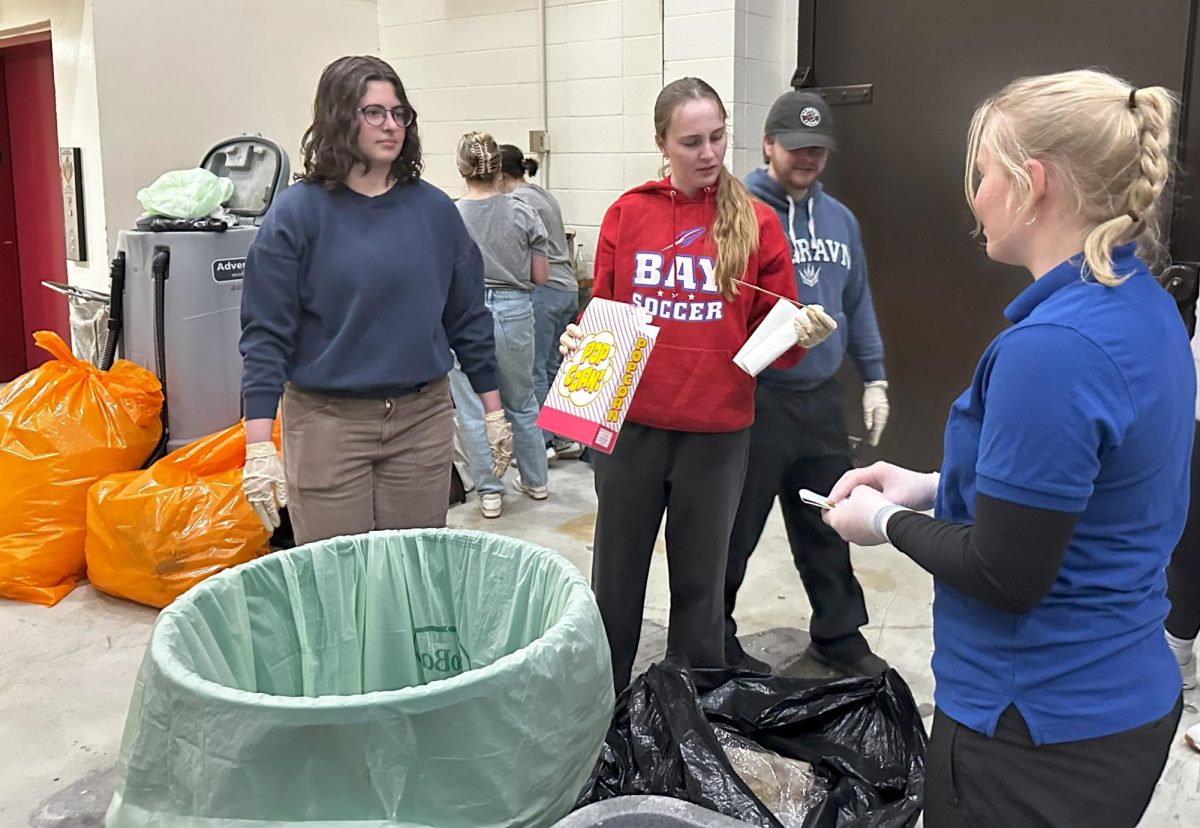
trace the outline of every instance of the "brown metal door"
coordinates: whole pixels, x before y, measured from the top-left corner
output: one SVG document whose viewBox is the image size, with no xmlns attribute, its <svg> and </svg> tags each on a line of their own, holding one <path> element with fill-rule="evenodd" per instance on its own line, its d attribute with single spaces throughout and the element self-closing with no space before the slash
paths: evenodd
<svg viewBox="0 0 1200 828">
<path fill-rule="evenodd" d="M 1140 86 L 1161 85 L 1182 91 L 1189 62 L 1193 1 L 1179 0 L 1007 0 L 1001 4 L 955 0 L 819 0 L 815 4 L 812 63 L 816 87 L 873 84 L 871 102 L 840 105 L 834 109 L 840 150 L 829 162 L 825 186 L 852 209 L 861 221 L 873 293 L 884 339 L 892 401 L 892 417 L 879 451 L 864 453 L 864 461 L 879 456 L 910 467 L 928 469 L 941 465 L 943 427 L 950 404 L 970 382 L 974 366 L 989 341 L 1007 325 L 1001 311 L 1030 281 L 1029 273 L 990 262 L 970 233 L 974 222 L 964 202 L 962 186 L 966 132 L 975 104 L 1017 76 L 1096 66 L 1106 68 Z M 843 368 L 851 433 L 861 433 L 858 380 L 851 369 Z M 801 3 L 802 22 L 806 15 L 813 0 Z M 808 47 L 801 36 L 801 64 Z"/>
</svg>

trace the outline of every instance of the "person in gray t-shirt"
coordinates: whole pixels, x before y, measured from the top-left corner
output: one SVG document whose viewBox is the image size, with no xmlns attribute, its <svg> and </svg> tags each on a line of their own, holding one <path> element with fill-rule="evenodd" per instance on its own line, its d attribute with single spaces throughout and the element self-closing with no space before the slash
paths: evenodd
<svg viewBox="0 0 1200 828">
<path fill-rule="evenodd" d="M 526 158 L 518 147 L 508 144 L 500 146 L 501 166 L 501 189 L 536 210 L 547 230 L 548 242 L 549 277 L 545 285 L 534 288 L 535 338 L 534 379 L 538 403 L 543 403 L 558 371 L 561 361 L 558 345 L 559 337 L 578 312 L 578 282 L 570 262 L 561 209 L 555 197 L 541 187 L 528 181 L 525 177 L 536 175 L 539 165 L 535 158 Z M 579 457 L 584 451 L 579 443 L 554 436 L 546 432 L 547 454 L 550 459 Z"/>
<path fill-rule="evenodd" d="M 470 235 L 480 249 L 484 262 L 485 288 L 489 290 L 517 290 L 529 292 L 546 281 L 548 245 L 546 228 L 535 209 L 511 196 L 494 189 L 489 192 L 471 194 L 455 202 Z M 534 282 L 540 274 L 542 282 Z M 541 274 L 535 272 L 540 267 Z"/>
<path fill-rule="evenodd" d="M 534 315 L 532 291 L 548 279 L 547 231 L 533 208 L 500 191 L 500 160 L 498 144 L 486 133 L 471 132 L 461 138 L 457 154 L 457 167 L 467 186 L 468 194 L 456 203 L 468 232 L 481 252 L 484 264 L 485 302 L 493 317 L 496 346 L 497 377 L 502 405 L 512 426 L 514 456 L 520 471 L 513 481 L 514 489 L 538 501 L 548 497 L 547 457 L 543 434 L 536 424 L 539 407 L 534 384 Z M 487 425 L 476 395 L 472 394 L 467 378 L 458 370 L 451 372 L 451 389 L 466 441 L 482 515 L 491 518 L 500 516 L 505 484 L 493 475 L 486 437 Z"/>
</svg>

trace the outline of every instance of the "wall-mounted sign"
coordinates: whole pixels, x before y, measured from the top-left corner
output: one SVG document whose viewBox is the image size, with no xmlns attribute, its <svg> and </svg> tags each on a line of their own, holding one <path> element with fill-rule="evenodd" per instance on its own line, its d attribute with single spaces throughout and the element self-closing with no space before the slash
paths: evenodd
<svg viewBox="0 0 1200 828">
<path fill-rule="evenodd" d="M 76 261 L 83 262 L 87 261 L 87 255 L 83 200 L 81 150 L 77 147 L 62 147 L 60 151 L 60 169 L 67 258 Z"/>
</svg>

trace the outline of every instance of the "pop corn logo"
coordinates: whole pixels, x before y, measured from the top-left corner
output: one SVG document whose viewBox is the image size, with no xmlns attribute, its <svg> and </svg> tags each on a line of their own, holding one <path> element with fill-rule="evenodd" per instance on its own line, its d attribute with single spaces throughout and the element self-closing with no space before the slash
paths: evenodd
<svg viewBox="0 0 1200 828">
<path fill-rule="evenodd" d="M 612 375 L 611 361 L 615 351 L 616 341 L 614 336 L 609 330 L 585 335 L 577 350 L 568 361 L 566 370 L 562 372 L 556 387 L 557 393 L 576 407 L 583 408 L 595 401 Z"/>
</svg>

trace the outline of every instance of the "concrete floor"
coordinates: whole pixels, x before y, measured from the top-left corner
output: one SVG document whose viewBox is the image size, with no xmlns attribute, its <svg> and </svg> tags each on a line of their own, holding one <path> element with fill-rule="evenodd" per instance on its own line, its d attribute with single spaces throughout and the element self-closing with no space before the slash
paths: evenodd
<svg viewBox="0 0 1200 828">
<path fill-rule="evenodd" d="M 84 583 L 54 609 L 0 600 L 0 826 L 75 828 L 101 825 L 133 681 L 156 611 L 102 595 Z M 855 565 L 867 596 L 871 622 L 865 631 L 874 649 L 902 673 L 928 722 L 932 712 L 930 577 L 890 547 L 854 550 Z M 595 504 L 589 468 L 572 460 L 551 469 L 551 499 L 538 503 L 516 495 L 507 496 L 505 514 L 495 521 L 481 518 L 474 496 L 450 512 L 449 525 L 508 534 L 558 550 L 588 573 Z M 737 613 L 741 632 L 752 639 L 751 649 L 777 664 L 794 659 L 802 647 L 810 608 L 791 563 L 781 522 L 775 513 L 750 568 Z M 1200 825 L 1200 755 L 1189 750 L 1179 735 L 1143 827 Z M 651 570 L 645 617 L 649 639 L 668 621 L 668 597 L 664 548 L 660 540 Z M 1200 721 L 1194 692 L 1188 696 L 1183 728 Z M 647 640 L 647 653 L 657 643 Z"/>
</svg>

